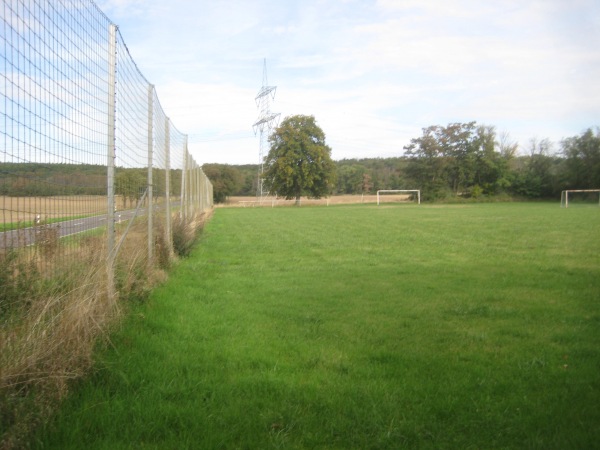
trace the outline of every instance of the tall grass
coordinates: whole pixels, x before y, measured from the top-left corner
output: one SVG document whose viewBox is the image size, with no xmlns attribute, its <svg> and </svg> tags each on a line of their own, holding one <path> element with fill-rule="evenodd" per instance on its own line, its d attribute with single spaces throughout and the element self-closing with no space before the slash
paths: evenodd
<svg viewBox="0 0 600 450">
<path fill-rule="evenodd" d="M 36 439 L 40 448 L 255 448 L 596 448 L 600 439 L 600 245 L 598 208 L 561 209 L 554 205 L 520 204 L 486 204 L 462 206 L 323 207 L 291 209 L 219 209 L 205 231 L 201 244 L 130 318 L 102 354 L 93 377 L 82 383 L 57 416 Z"/>
<path fill-rule="evenodd" d="M 65 397 L 75 380 L 86 374 L 93 362 L 94 349 L 97 343 L 107 338 L 109 330 L 117 324 L 123 310 L 133 300 L 145 300 L 156 285 L 165 279 L 164 269 L 173 261 L 172 251 L 167 247 L 165 236 L 159 233 L 156 238 L 155 249 L 156 265 L 148 261 L 146 223 L 140 223 L 132 227 L 115 262 L 117 297 L 108 292 L 106 236 L 90 234 L 68 242 L 69 258 L 59 257 L 61 241 L 50 233 L 41 232 L 32 251 L 13 251 L 0 255 L 0 386 L 0 449 L 24 448 L 32 430 L 51 415 L 57 404 Z M 191 247 L 204 216 L 189 221 L 178 220 L 172 231 L 181 246 Z"/>
<path fill-rule="evenodd" d="M 66 394 L 70 380 L 81 376 L 90 366 L 93 346 L 98 336 L 102 334 L 118 312 L 116 303 L 106 295 L 106 279 L 102 257 L 107 254 L 100 249 L 82 253 L 77 263 L 59 266 L 57 261 L 48 261 L 52 256 L 47 245 L 37 250 L 45 255 L 45 268 L 52 264 L 54 272 L 50 277 L 42 275 L 36 267 L 35 261 L 19 262 L 19 256 L 6 256 L 1 265 L 5 275 L 0 334 L 0 410 L 3 420 L 0 428 L 3 448 L 21 448 L 29 429 L 39 421 L 44 419 L 55 403 Z"/>
</svg>

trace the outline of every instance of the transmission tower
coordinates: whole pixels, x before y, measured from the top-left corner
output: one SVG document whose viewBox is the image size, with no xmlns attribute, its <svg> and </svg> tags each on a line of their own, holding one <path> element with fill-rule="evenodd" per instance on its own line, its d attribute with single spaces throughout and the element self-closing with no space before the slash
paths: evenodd
<svg viewBox="0 0 600 450">
<path fill-rule="evenodd" d="M 271 101 L 275 99 L 276 86 L 268 86 L 266 63 L 265 58 L 263 70 L 263 81 L 261 89 L 255 98 L 256 105 L 259 110 L 259 116 L 257 120 L 253 125 L 254 133 L 260 132 L 259 155 L 259 160 L 257 180 L 257 197 L 260 201 L 269 194 L 263 190 L 263 184 L 264 162 L 265 152 L 268 148 L 268 138 L 274 126 L 276 126 L 276 121 L 281 113 L 272 113 L 270 110 Z"/>
</svg>

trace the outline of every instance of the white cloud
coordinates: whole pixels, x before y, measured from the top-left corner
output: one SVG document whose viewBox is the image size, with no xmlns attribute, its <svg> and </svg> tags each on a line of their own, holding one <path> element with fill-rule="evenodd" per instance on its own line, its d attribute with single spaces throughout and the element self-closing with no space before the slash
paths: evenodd
<svg viewBox="0 0 600 450">
<path fill-rule="evenodd" d="M 267 58 L 269 84 L 279 86 L 272 110 L 284 115 L 313 114 L 324 130 L 336 158 L 400 155 L 404 146 L 427 125 L 476 120 L 504 130 L 523 143 L 534 136 L 556 139 L 577 134 L 585 127 L 599 125 L 600 109 L 600 52 L 596 49 L 600 38 L 600 7 L 594 0 L 544 1 L 493 0 L 488 2 L 469 0 L 379 0 L 375 2 L 313 0 L 277 2 L 271 0 L 207 2 L 171 0 L 168 5 L 156 0 L 106 0 L 107 15 L 118 14 L 122 33 L 140 69 L 155 85 L 161 102 L 178 129 L 190 135 L 190 146 L 202 162 L 255 163 L 258 157 L 258 140 L 251 132 L 258 113 L 253 100 L 261 85 L 263 58 Z"/>
</svg>

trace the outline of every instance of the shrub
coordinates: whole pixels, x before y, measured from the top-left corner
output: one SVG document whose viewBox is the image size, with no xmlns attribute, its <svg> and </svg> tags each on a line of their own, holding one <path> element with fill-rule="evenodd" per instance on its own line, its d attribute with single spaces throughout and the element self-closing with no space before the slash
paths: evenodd
<svg viewBox="0 0 600 450">
<path fill-rule="evenodd" d="M 195 215 L 188 219 L 182 216 L 178 216 L 174 219 L 172 224 L 173 242 L 173 249 L 176 255 L 180 257 L 185 257 L 189 255 L 197 239 L 198 235 L 202 232 L 205 221 L 205 213 L 199 215 Z"/>
</svg>

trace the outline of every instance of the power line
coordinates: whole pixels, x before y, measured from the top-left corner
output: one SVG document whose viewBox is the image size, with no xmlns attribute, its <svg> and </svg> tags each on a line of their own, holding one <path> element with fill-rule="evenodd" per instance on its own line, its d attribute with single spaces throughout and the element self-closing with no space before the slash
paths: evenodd
<svg viewBox="0 0 600 450">
<path fill-rule="evenodd" d="M 273 128 L 274 123 L 278 120 L 280 113 L 272 113 L 270 110 L 270 102 L 274 99 L 277 87 L 275 86 L 268 86 L 266 63 L 265 58 L 263 70 L 263 83 L 261 88 L 255 99 L 259 112 L 259 116 L 257 120 L 253 125 L 254 133 L 260 132 L 259 157 L 259 162 L 257 186 L 257 197 L 261 199 L 269 194 L 264 192 L 263 188 L 264 158 L 264 152 L 267 146 L 267 140 Z"/>
</svg>

